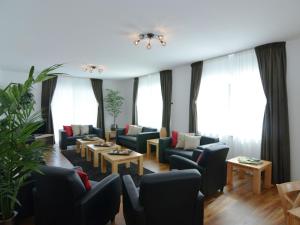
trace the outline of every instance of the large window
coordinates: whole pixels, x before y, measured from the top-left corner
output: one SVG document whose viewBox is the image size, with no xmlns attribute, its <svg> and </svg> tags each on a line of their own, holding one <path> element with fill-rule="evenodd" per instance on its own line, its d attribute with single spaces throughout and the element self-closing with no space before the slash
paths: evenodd
<svg viewBox="0 0 300 225">
<path fill-rule="evenodd" d="M 143 76 L 139 78 L 138 94 L 137 99 L 138 124 L 142 126 L 152 127 L 155 128 L 160 129 L 162 124 L 162 99 L 160 81 L 160 74 L 150 74 L 152 75 Z"/>
<path fill-rule="evenodd" d="M 219 137 L 219 138 L 230 146 L 229 156 L 248 155 L 246 156 L 260 157 L 262 126 L 264 112 L 266 101 L 261 82 L 257 59 L 254 50 L 250 50 L 206 61 L 204 61 L 203 70 L 200 88 L 197 102 L 198 120 L 198 126 L 200 133 Z"/>
<path fill-rule="evenodd" d="M 63 125 L 70 125 L 74 124 L 83 125 L 96 125 L 97 119 L 97 112 L 98 104 L 95 98 L 92 87 L 90 79 L 77 78 L 65 77 L 59 77 L 57 83 L 51 106 L 53 117 L 55 136 L 56 140 L 58 140 L 59 130 L 63 128 Z"/>
</svg>

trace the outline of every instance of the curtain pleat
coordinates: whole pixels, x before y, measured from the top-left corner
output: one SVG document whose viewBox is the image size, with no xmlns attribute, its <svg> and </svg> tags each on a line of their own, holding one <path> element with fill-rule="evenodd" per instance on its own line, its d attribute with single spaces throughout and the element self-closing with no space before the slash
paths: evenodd
<svg viewBox="0 0 300 225">
<path fill-rule="evenodd" d="M 198 131 L 197 113 L 197 105 L 196 103 L 199 91 L 202 73 L 203 67 L 203 61 L 201 61 L 191 64 L 192 69 L 191 78 L 190 94 L 189 113 L 189 132 L 195 133 Z"/>
<path fill-rule="evenodd" d="M 137 103 L 138 86 L 139 84 L 139 78 L 137 77 L 138 78 L 134 78 L 133 92 L 133 96 L 132 113 L 132 124 L 138 124 Z"/>
<path fill-rule="evenodd" d="M 103 80 L 99 79 L 91 79 L 92 86 L 95 97 L 98 103 L 98 107 L 97 122 L 97 126 L 98 128 L 102 128 L 105 130 L 104 112 L 103 99 Z"/>
<path fill-rule="evenodd" d="M 161 88 L 163 104 L 162 121 L 162 127 L 165 127 L 167 131 L 167 134 L 169 137 L 170 133 L 170 124 L 171 114 L 172 94 L 172 70 L 166 70 L 160 72 L 160 76 Z"/>
<path fill-rule="evenodd" d="M 57 77 L 55 77 L 53 78 L 42 82 L 42 88 L 41 101 L 41 105 L 42 117 L 44 121 L 46 129 L 46 132 L 50 134 L 54 134 L 53 121 L 51 107 L 52 100 L 56 86 L 57 82 Z"/>
<path fill-rule="evenodd" d="M 265 111 L 263 124 L 261 152 L 261 159 L 272 161 L 272 173 L 273 183 L 280 183 L 290 181 L 290 146 L 289 133 L 288 110 L 286 79 L 286 53 L 285 42 L 280 42 L 278 43 L 272 43 L 256 47 L 255 49 L 258 61 L 261 78 L 264 91 L 267 101 Z"/>
</svg>

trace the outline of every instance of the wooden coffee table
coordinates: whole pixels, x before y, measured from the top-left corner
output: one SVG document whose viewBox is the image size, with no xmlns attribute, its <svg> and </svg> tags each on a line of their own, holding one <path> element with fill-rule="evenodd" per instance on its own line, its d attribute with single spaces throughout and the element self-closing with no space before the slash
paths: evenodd
<svg viewBox="0 0 300 225">
<path fill-rule="evenodd" d="M 78 139 L 76 141 L 76 151 L 77 153 L 81 153 L 81 157 L 84 158 L 86 154 L 86 146 L 89 144 L 99 144 L 105 142 L 104 140 L 98 137 L 96 137 L 92 140 L 88 140 Z"/>
<path fill-rule="evenodd" d="M 102 153 L 113 150 L 120 149 L 121 149 L 121 146 L 115 144 L 109 147 L 104 147 L 96 146 L 93 144 L 88 144 L 87 147 L 86 152 L 87 156 L 86 154 L 87 161 L 91 161 L 92 155 L 93 153 L 93 166 L 95 167 L 99 167 L 99 155 L 100 157 Z"/>
<path fill-rule="evenodd" d="M 137 161 L 138 167 L 138 175 L 143 175 L 143 154 L 141 154 L 137 152 L 132 151 L 130 155 L 111 155 L 107 153 L 109 152 L 105 152 L 101 154 L 101 169 L 102 173 L 106 173 L 107 169 L 107 163 L 106 161 L 110 162 L 112 166 L 112 173 L 118 173 L 118 165 L 126 163 L 126 167 L 128 167 L 130 166 L 130 162 L 134 162 Z"/>
<path fill-rule="evenodd" d="M 227 184 L 229 189 L 232 188 L 233 182 L 233 169 L 234 167 L 238 169 L 240 173 L 244 173 L 244 171 L 250 171 L 253 175 L 252 189 L 255 194 L 260 194 L 261 192 L 261 175 L 263 171 L 264 173 L 264 187 L 266 188 L 270 188 L 272 184 L 271 185 L 272 169 L 272 163 L 269 161 L 262 160 L 262 164 L 258 165 L 240 163 L 238 160 L 239 156 L 231 159 L 227 160 Z"/>
</svg>

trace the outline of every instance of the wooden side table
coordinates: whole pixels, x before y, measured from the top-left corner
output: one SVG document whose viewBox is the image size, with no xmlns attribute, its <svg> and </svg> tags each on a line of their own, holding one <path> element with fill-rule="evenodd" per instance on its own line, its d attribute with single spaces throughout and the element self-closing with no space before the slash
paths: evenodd
<svg viewBox="0 0 300 225">
<path fill-rule="evenodd" d="M 260 194 L 261 192 L 261 175 L 263 171 L 264 173 L 264 186 L 265 188 L 269 188 L 271 187 L 272 167 L 272 163 L 269 161 L 262 160 L 262 164 L 258 165 L 246 164 L 240 163 L 238 160 L 239 156 L 231 159 L 227 160 L 227 184 L 229 188 L 232 188 L 233 182 L 233 169 L 234 167 L 241 171 L 249 170 L 248 171 L 252 172 L 253 176 L 252 189 L 255 194 Z"/>
<path fill-rule="evenodd" d="M 109 140 L 116 137 L 116 131 L 114 131 L 108 130 L 110 131 L 105 131 L 105 138 L 107 142 L 111 141 Z"/>
<path fill-rule="evenodd" d="M 158 162 L 159 158 L 159 139 L 151 139 L 147 140 L 147 158 L 150 159 L 151 157 L 151 145 L 155 146 L 156 150 L 156 159 Z"/>
<path fill-rule="evenodd" d="M 300 225 L 300 207 L 296 208 L 293 209 L 289 210 L 288 209 L 287 216 L 287 225 Z"/>
</svg>

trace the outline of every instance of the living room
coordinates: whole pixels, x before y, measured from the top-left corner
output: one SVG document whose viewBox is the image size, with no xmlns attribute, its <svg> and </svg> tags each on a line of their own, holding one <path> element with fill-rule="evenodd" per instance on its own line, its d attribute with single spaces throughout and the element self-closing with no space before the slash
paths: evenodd
<svg viewBox="0 0 300 225">
<path fill-rule="evenodd" d="M 0 7 L 0 107 L 0 224 L 41 225 L 72 224 L 113 224 L 120 225 L 147 224 L 151 225 L 170 224 L 186 225 L 269 224 L 300 224 L 300 168 L 298 161 L 300 156 L 299 85 L 300 29 L 299 0 L 236 1 L 171 1 L 155 2 L 123 1 L 119 3 L 99 1 L 40 1 L 32 0 L 19 2 L 2 0 Z"/>
</svg>

